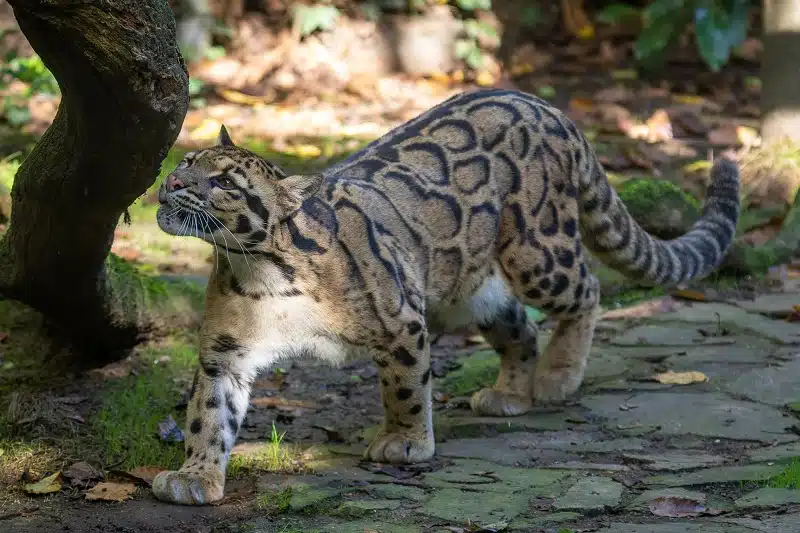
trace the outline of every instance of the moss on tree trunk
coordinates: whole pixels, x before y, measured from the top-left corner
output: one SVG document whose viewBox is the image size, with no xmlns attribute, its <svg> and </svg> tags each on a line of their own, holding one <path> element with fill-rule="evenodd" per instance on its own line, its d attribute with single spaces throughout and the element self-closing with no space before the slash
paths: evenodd
<svg viewBox="0 0 800 533">
<path fill-rule="evenodd" d="M 106 265 L 115 227 L 123 211 L 156 179 L 160 164 L 178 134 L 188 106 L 188 76 L 175 40 L 175 21 L 166 0 L 121 0 L 111 3 L 100 0 L 9 0 L 21 29 L 58 81 L 63 96 L 55 120 L 17 172 L 11 193 L 13 206 L 9 228 L 0 243 L 0 295 L 30 304 L 68 334 L 78 348 L 75 355 L 96 366 L 124 354 L 154 322 L 147 319 L 147 301 L 130 298 L 130 287 L 120 283 L 119 273 Z"/>
</svg>

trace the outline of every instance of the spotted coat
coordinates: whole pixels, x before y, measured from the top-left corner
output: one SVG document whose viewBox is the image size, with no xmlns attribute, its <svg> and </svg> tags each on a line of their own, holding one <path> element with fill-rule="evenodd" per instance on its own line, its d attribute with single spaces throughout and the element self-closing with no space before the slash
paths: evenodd
<svg viewBox="0 0 800 533">
<path fill-rule="evenodd" d="M 500 356 L 500 372 L 495 385 L 474 393 L 471 408 L 484 415 L 506 416 L 524 413 L 535 403 L 561 402 L 580 387 L 594 329 L 599 296 L 598 282 L 587 267 L 587 249 L 623 274 L 652 285 L 670 285 L 708 274 L 720 262 L 731 243 L 738 217 L 738 168 L 725 158 L 715 164 L 702 218 L 686 234 L 670 242 L 652 238 L 629 216 L 584 136 L 561 112 L 536 97 L 515 91 L 491 90 L 459 94 L 393 131 L 320 175 L 287 175 L 277 166 L 233 144 L 223 127 L 218 146 L 188 154 L 160 189 L 159 225 L 173 235 L 194 235 L 215 245 L 214 268 L 208 285 L 198 368 L 188 408 L 186 462 L 179 471 L 159 474 L 152 486 L 156 497 L 181 504 L 204 504 L 222 498 L 226 464 L 248 404 L 251 383 L 258 372 L 280 359 L 308 355 L 337 363 L 357 352 L 371 357 L 379 369 L 385 418 L 383 429 L 365 452 L 372 461 L 404 463 L 428 460 L 434 453 L 429 334 L 476 323 Z M 547 347 L 539 354 L 536 325 L 527 318 L 523 305 L 534 305 L 559 321 Z"/>
</svg>

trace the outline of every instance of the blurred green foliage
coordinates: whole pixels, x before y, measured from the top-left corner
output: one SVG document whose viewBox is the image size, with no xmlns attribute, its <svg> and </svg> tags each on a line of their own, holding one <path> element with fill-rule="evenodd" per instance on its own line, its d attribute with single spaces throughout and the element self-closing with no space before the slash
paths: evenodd
<svg viewBox="0 0 800 533">
<path fill-rule="evenodd" d="M 0 118 L 4 118 L 11 125 L 22 125 L 30 120 L 30 114 L 27 101 L 36 94 L 47 94 L 54 95 L 59 94 L 59 85 L 52 74 L 37 55 L 26 57 L 16 57 L 12 54 L 7 54 L 0 66 L 0 92 L 5 93 L 0 100 Z M 16 82 L 23 82 L 15 87 L 11 86 Z"/>
<path fill-rule="evenodd" d="M 654 0 L 643 11 L 644 27 L 636 43 L 635 50 L 636 57 L 646 66 L 658 65 L 663 59 L 664 52 L 682 34 L 689 23 L 694 22 L 695 41 L 701 57 L 712 71 L 718 71 L 728 60 L 733 49 L 743 42 L 747 35 L 750 0 Z"/>
</svg>

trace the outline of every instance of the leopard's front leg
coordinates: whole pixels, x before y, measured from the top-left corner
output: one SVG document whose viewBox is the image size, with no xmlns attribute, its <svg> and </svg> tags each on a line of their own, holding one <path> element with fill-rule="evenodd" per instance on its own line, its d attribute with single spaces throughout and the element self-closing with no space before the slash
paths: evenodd
<svg viewBox="0 0 800 533">
<path fill-rule="evenodd" d="M 383 428 L 365 452 L 366 458 L 376 462 L 399 463 L 413 463 L 425 461 L 433 456 L 435 449 L 432 419 L 430 353 L 427 330 L 423 319 L 415 318 L 406 321 L 388 349 L 375 350 L 374 359 L 379 369 L 382 397 L 385 414 Z"/>
<path fill-rule="evenodd" d="M 249 352 L 249 348 L 228 333 L 208 334 L 204 333 L 200 353 L 200 366 L 196 373 L 187 410 L 187 420 L 185 434 L 185 462 L 179 470 L 159 473 L 153 481 L 152 491 L 159 500 L 188 505 L 203 505 L 223 499 L 226 466 L 239 429 L 249 403 L 251 385 L 256 369 Z"/>
</svg>

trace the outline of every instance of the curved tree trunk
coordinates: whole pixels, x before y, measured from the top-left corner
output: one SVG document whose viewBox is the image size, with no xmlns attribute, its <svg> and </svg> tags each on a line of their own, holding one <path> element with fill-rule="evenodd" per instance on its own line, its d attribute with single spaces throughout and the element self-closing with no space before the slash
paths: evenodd
<svg viewBox="0 0 800 533">
<path fill-rule="evenodd" d="M 112 360 L 135 343 L 144 324 L 140 299 L 129 306 L 112 281 L 119 278 L 105 267 L 116 225 L 123 211 L 156 179 L 160 164 L 178 134 L 188 106 L 188 76 L 175 39 L 175 21 L 166 0 L 9 0 L 21 30 L 59 82 L 63 98 L 54 121 L 19 170 L 12 189 L 11 226 L 0 243 L 0 294 L 34 306 L 68 333 L 90 365 Z"/>
<path fill-rule="evenodd" d="M 764 48 L 762 62 L 762 137 L 765 144 L 770 144 L 787 137 L 796 142 L 800 142 L 800 69 L 800 0 L 764 0 L 763 29 Z"/>
</svg>

